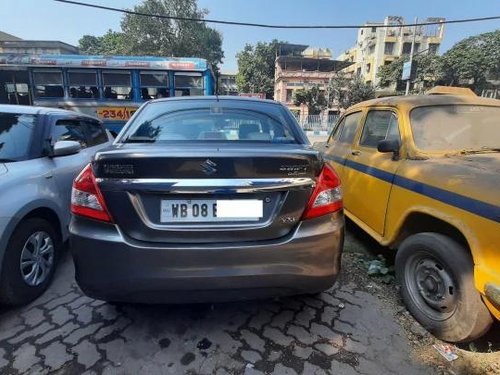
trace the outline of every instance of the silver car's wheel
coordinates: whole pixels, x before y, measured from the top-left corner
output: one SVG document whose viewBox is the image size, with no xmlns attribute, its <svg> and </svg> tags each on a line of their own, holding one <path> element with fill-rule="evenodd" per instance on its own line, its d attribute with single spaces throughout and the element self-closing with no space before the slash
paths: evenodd
<svg viewBox="0 0 500 375">
<path fill-rule="evenodd" d="M 22 277 L 25 283 L 30 286 L 37 286 L 43 283 L 51 273 L 54 263 L 54 254 L 55 254 L 53 241 L 49 234 L 43 231 L 37 231 L 28 238 L 21 252 L 20 263 L 20 269 Z"/>
</svg>

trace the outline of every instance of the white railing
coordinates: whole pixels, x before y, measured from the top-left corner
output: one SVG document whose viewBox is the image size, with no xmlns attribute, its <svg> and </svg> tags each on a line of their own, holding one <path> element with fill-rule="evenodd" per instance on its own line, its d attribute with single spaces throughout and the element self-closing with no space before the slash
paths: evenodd
<svg viewBox="0 0 500 375">
<path fill-rule="evenodd" d="M 305 116 L 295 115 L 297 120 L 304 131 L 312 131 L 318 133 L 321 131 L 325 131 L 329 133 L 333 128 L 339 116 L 337 115 L 328 115 L 330 116 L 322 115 L 311 115 Z"/>
</svg>

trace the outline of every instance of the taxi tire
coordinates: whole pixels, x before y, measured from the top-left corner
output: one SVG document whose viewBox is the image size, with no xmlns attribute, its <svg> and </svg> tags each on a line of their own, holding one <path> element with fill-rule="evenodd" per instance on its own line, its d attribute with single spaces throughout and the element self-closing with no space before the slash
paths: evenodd
<svg viewBox="0 0 500 375">
<path fill-rule="evenodd" d="M 463 342 L 469 342 L 485 334 L 493 323 L 492 317 L 474 284 L 473 265 L 473 260 L 469 252 L 460 244 L 448 236 L 437 233 L 428 232 L 413 235 L 404 240 L 397 252 L 395 261 L 396 277 L 398 282 L 401 287 L 400 292 L 407 308 L 417 321 L 436 337 L 445 341 L 458 343 Z M 411 292 L 405 280 L 405 268 L 410 266 L 409 261 L 417 253 L 427 254 L 438 260 L 447 268 L 453 278 L 459 294 L 454 313 L 444 320 L 435 320 L 420 309 L 411 296 Z"/>
<path fill-rule="evenodd" d="M 42 295 L 51 283 L 56 269 L 60 252 L 61 243 L 53 227 L 47 220 L 34 217 L 23 220 L 16 228 L 10 238 L 4 255 L 2 267 L 0 271 L 0 304 L 12 306 L 24 305 L 32 301 Z M 45 231 L 52 238 L 54 249 L 54 263 L 47 278 L 40 285 L 34 286 L 28 286 L 23 280 L 19 268 L 19 263 L 21 252 L 28 237 L 36 231 Z"/>
</svg>

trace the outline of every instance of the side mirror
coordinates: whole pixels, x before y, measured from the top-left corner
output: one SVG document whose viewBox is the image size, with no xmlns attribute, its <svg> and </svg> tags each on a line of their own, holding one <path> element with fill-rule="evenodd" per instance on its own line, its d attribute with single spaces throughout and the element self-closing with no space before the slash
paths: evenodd
<svg viewBox="0 0 500 375">
<path fill-rule="evenodd" d="M 392 152 L 393 154 L 393 160 L 398 160 L 400 155 L 399 154 L 400 146 L 401 148 L 400 141 L 397 139 L 387 139 L 380 141 L 377 145 L 377 150 L 382 153 L 388 153 Z"/>
<path fill-rule="evenodd" d="M 52 155 L 53 157 L 69 155 L 78 153 L 81 149 L 81 146 L 79 142 L 73 141 L 57 141 L 54 145 L 52 149 Z"/>
</svg>

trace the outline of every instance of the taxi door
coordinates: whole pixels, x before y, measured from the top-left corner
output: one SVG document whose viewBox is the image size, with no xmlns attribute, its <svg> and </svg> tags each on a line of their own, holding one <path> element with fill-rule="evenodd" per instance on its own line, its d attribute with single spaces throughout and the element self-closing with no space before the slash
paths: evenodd
<svg viewBox="0 0 500 375">
<path fill-rule="evenodd" d="M 346 158 L 343 186 L 344 196 L 344 208 L 377 234 L 383 236 L 384 232 L 385 216 L 394 176 L 400 164 L 399 158 L 394 158 L 393 153 L 382 153 L 377 151 L 377 146 L 380 140 L 397 138 L 401 142 L 400 131 L 396 112 L 389 109 L 370 109 L 366 115 L 360 137 L 355 140 L 349 153 Z"/>
<path fill-rule="evenodd" d="M 335 169 L 341 179 L 342 184 L 344 185 L 344 167 L 347 155 L 350 155 L 352 144 L 362 117 L 363 111 L 358 111 L 352 113 L 346 114 L 338 123 L 332 132 L 328 140 L 324 150 L 324 158 L 327 163 Z"/>
</svg>

